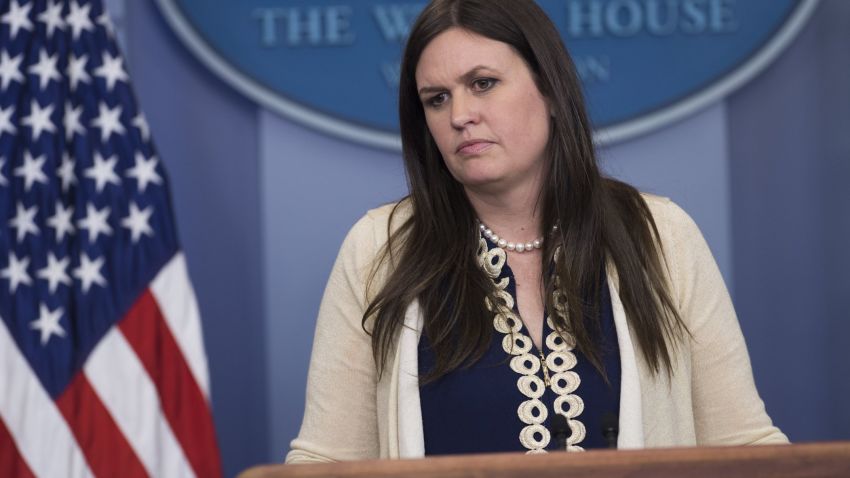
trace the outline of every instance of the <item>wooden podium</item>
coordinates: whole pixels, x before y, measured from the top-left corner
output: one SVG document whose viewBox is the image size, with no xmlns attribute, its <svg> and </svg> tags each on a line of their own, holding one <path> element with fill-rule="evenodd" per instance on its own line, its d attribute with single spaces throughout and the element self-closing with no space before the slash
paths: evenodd
<svg viewBox="0 0 850 478">
<path fill-rule="evenodd" d="M 364 478 L 403 477 L 488 478 L 627 478 L 762 478 L 794 478 L 835 477 L 850 478 L 850 442 L 835 442 L 771 446 L 661 449 L 622 451 L 595 451 L 583 453 L 553 453 L 531 456 L 518 453 L 508 453 L 435 457 L 413 460 L 382 460 L 313 465 L 271 465 L 254 467 L 242 473 L 239 478 L 339 477 Z"/>
</svg>

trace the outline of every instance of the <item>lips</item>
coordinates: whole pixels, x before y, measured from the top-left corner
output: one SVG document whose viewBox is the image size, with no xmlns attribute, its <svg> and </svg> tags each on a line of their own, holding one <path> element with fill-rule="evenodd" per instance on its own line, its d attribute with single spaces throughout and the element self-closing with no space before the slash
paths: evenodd
<svg viewBox="0 0 850 478">
<path fill-rule="evenodd" d="M 472 155 L 479 154 L 485 151 L 490 148 L 493 144 L 492 142 L 484 140 L 470 140 L 462 143 L 457 147 L 456 153 L 462 155 Z"/>
</svg>

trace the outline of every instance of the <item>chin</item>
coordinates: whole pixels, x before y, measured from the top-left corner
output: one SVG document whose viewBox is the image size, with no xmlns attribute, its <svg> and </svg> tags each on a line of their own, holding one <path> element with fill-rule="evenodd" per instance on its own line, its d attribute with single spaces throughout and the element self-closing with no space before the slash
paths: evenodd
<svg viewBox="0 0 850 478">
<path fill-rule="evenodd" d="M 468 188 L 484 190 L 496 188 L 503 182 L 501 177 L 497 176 L 474 176 L 470 177 L 466 177 L 458 181 L 466 188 Z"/>
<path fill-rule="evenodd" d="M 455 179 L 463 185 L 467 187 L 485 186 L 493 183 L 497 183 L 504 179 L 504 175 L 490 164 L 480 164 L 476 165 L 467 163 L 466 167 L 454 174 Z"/>
</svg>

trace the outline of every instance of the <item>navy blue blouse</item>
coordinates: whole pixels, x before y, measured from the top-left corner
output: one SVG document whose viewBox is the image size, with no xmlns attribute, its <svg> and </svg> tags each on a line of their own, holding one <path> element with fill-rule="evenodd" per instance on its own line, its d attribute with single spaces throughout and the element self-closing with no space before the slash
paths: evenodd
<svg viewBox="0 0 850 478">
<path fill-rule="evenodd" d="M 420 387 L 420 394 L 426 455 L 518 451 L 528 451 L 519 438 L 526 423 L 522 422 L 517 408 L 529 398 L 519 390 L 518 381 L 521 375 L 509 366 L 512 356 L 503 349 L 502 341 L 505 335 L 494 329 L 490 346 L 483 358 L 468 368 L 457 369 L 436 381 Z M 582 423 L 586 431 L 585 440 L 575 444 L 583 448 L 605 448 L 607 444 L 602 431 L 602 417 L 608 414 L 618 415 L 620 398 L 620 358 L 608 287 L 603 274 L 601 305 L 602 341 L 602 358 L 608 378 L 608 383 L 580 351 L 572 350 L 577 360 L 576 364 L 571 370 L 580 376 L 580 384 L 573 394 L 581 398 L 585 408 L 575 419 Z M 419 342 L 418 353 L 419 375 L 423 376 L 434 367 L 435 360 L 427 338 L 423 335 Z M 551 387 L 546 387 L 543 396 L 539 398 L 548 410 L 547 417 L 543 424 L 547 428 L 554 415 L 556 394 Z M 506 262 L 495 282 L 508 278 L 506 292 L 516 299 L 515 279 Z M 532 344 L 531 354 L 548 356 L 551 351 L 544 340 L 553 330 L 544 320 L 542 351 Z M 554 450 L 557 445 L 553 437 L 545 449 Z M 544 380 L 544 371 L 542 366 L 535 375 Z M 530 336 L 523 324 L 518 333 Z M 496 246 L 487 241 L 490 250 Z M 514 304 L 514 313 L 518 315 L 518 308 Z"/>
</svg>

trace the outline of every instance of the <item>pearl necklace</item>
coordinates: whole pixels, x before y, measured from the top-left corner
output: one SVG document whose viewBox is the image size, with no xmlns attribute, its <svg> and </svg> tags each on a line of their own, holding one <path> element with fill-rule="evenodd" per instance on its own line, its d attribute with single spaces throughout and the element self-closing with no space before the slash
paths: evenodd
<svg viewBox="0 0 850 478">
<path fill-rule="evenodd" d="M 501 238 L 483 223 L 479 219 L 479 229 L 484 236 L 501 248 L 520 253 L 534 249 L 539 249 L 542 247 L 543 237 L 538 238 L 532 241 L 524 243 L 520 242 L 519 243 L 509 242 L 505 239 Z M 557 230 L 557 226 L 553 226 L 553 230 Z"/>
</svg>

